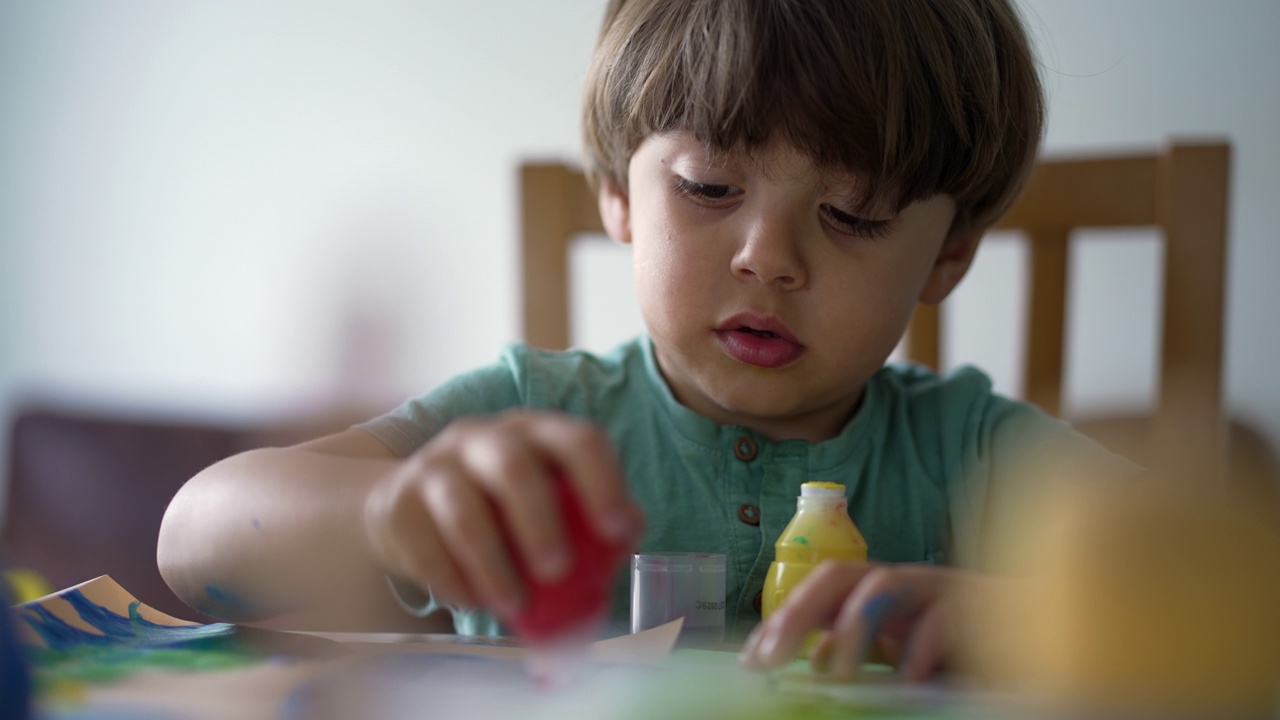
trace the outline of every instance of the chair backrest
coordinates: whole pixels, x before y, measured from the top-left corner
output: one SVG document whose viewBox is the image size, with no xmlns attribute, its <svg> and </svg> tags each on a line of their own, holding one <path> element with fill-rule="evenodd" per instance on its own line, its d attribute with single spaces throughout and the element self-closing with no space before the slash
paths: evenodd
<svg viewBox="0 0 1280 720">
<path fill-rule="evenodd" d="M 1221 391 L 1227 200 L 1230 154 L 1227 143 L 1209 143 L 1173 143 L 1157 152 L 1119 156 L 1045 159 L 1038 163 L 1017 203 L 995 227 L 1021 231 L 1030 243 L 1029 308 L 1023 353 L 1025 368 L 1022 396 L 1052 414 L 1059 414 L 1062 394 L 1069 240 L 1073 230 L 1084 228 L 1156 227 L 1164 239 L 1163 298 L 1159 406 L 1150 432 L 1170 465 L 1216 478 L 1224 445 Z M 533 345 L 555 350 L 569 345 L 569 252 L 575 238 L 603 233 L 595 198 L 579 169 L 560 163 L 531 163 L 520 166 L 524 340 Z M 908 358 L 937 369 L 941 364 L 942 308 L 921 305 L 914 315 L 905 340 Z"/>
</svg>

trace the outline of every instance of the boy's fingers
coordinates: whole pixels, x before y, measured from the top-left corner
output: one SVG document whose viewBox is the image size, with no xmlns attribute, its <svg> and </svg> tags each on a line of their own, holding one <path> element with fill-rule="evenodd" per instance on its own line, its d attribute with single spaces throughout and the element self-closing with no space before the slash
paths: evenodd
<svg viewBox="0 0 1280 720">
<path fill-rule="evenodd" d="M 948 649 L 948 638 L 946 632 L 949 625 L 950 615 L 947 603 L 938 602 L 933 604 L 923 613 L 909 639 L 899 665 L 902 676 L 909 681 L 922 681 L 931 676 L 940 666 Z"/>
<path fill-rule="evenodd" d="M 439 469 L 421 485 L 424 500 L 446 548 L 463 573 L 467 584 L 483 602 L 504 617 L 508 617 L 518 609 L 523 600 L 523 590 L 505 546 L 487 496 L 457 468 L 451 466 Z"/>
<path fill-rule="evenodd" d="M 935 605 L 943 577 L 938 568 L 920 565 L 878 566 L 866 575 L 845 603 L 832 628 L 833 644 L 829 674 L 835 679 L 848 681 L 854 678 L 879 634 L 889 628 L 912 628 L 891 631 L 905 634 L 917 631 L 919 618 L 913 616 L 921 610 Z"/>
<path fill-rule="evenodd" d="M 418 493 L 399 494 L 395 507 L 382 515 L 386 520 L 386 525 L 375 530 L 379 536 L 373 540 L 379 547 L 379 552 L 391 563 L 397 574 L 430 592 L 439 601 L 475 606 L 478 600 L 468 587 L 460 571 L 449 555 Z"/>
<path fill-rule="evenodd" d="M 850 596 L 841 611 L 832 630 L 832 645 L 828 670 L 833 679 L 845 681 L 853 679 L 868 655 L 870 648 L 887 616 L 896 609 L 898 594 L 886 581 L 873 586 L 861 587 Z M 870 574 L 868 580 L 874 579 L 876 575 Z"/>
<path fill-rule="evenodd" d="M 763 625 L 757 625 L 748 636 L 740 650 L 738 658 L 740 666 L 748 670 L 757 671 L 766 669 L 760 662 L 758 656 L 758 648 L 761 638 L 764 633 Z"/>
<path fill-rule="evenodd" d="M 546 451 L 555 464 L 561 468 L 598 532 L 606 539 L 629 544 L 638 541 L 642 528 L 642 514 L 629 496 L 619 461 L 608 436 L 592 424 L 567 415 L 541 414 L 527 416 L 529 439 Z"/>
<path fill-rule="evenodd" d="M 544 459 L 523 435 L 511 432 L 487 432 L 462 445 L 459 451 L 466 471 L 487 493 L 492 502 L 497 505 L 513 542 L 525 565 L 539 580 L 555 580 L 569 569 L 571 549 L 566 546 L 561 518 L 551 488 Z"/>
<path fill-rule="evenodd" d="M 811 650 L 809 658 L 812 669 L 818 673 L 827 673 L 830 665 L 830 658 L 833 645 L 833 640 L 830 632 L 823 632 Z"/>
<path fill-rule="evenodd" d="M 874 568 L 870 565 L 827 562 L 819 565 L 789 595 L 786 603 L 762 626 L 763 633 L 755 652 L 757 663 L 766 668 L 776 667 L 791 661 L 796 656 L 809 633 L 825 625 L 863 578 Z"/>
</svg>

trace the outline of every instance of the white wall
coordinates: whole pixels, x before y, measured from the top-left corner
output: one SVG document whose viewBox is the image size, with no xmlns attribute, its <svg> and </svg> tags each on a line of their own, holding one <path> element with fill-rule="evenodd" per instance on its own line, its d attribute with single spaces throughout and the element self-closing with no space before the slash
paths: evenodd
<svg viewBox="0 0 1280 720">
<path fill-rule="evenodd" d="M 515 336 L 515 162 L 530 154 L 576 156 L 578 96 L 600 10 L 584 2 L 293 3 L 136 1 L 88 3 L 31 1 L 0 6 L 0 229 L 3 251 L 0 381 L 11 393 L 52 392 L 104 402 L 241 415 L 352 393 L 389 402 L 494 356 L 500 343 Z M 359 338 L 374 340 L 371 348 L 348 347 Z"/>
<path fill-rule="evenodd" d="M 248 418 L 347 399 L 385 406 L 495 356 L 502 342 L 517 337 L 515 162 L 533 156 L 575 157 L 579 89 L 603 3 L 579 0 L 341 3 L 14 0 L 0 5 L 0 420 L 23 398 L 52 395 L 90 404 Z M 1280 438 L 1280 389 L 1270 364 L 1280 355 L 1280 285 L 1271 280 L 1280 256 L 1273 229 L 1280 226 L 1280 146 L 1272 135 L 1280 122 L 1280 4 L 1269 0 L 1025 0 L 1023 4 L 1041 50 L 1051 107 L 1047 143 L 1049 151 L 1144 146 L 1175 135 L 1227 135 L 1235 145 L 1226 383 L 1230 406 Z M 1088 300 L 1071 308 L 1082 344 L 1071 360 L 1072 407 L 1148 402 L 1151 395 L 1158 243 L 1149 237 L 1115 251 L 1090 243 L 1077 259 Z M 961 321 L 951 346 L 955 358 L 989 365 L 1002 387 L 1013 388 L 1018 248 L 993 240 L 957 299 Z M 625 250 L 600 244 L 575 257 L 575 266 L 596 274 L 579 282 L 583 343 L 602 347 L 638 328 L 629 294 Z"/>
</svg>

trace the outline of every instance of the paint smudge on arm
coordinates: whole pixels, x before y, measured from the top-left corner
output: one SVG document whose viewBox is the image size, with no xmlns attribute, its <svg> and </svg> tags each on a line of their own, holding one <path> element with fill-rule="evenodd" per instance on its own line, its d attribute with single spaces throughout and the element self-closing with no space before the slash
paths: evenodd
<svg viewBox="0 0 1280 720">
<path fill-rule="evenodd" d="M 211 616 L 234 621 L 246 619 L 252 617 L 252 605 L 241 597 L 234 593 L 218 585 L 208 583 L 205 587 L 205 599 L 196 609 Z"/>
</svg>

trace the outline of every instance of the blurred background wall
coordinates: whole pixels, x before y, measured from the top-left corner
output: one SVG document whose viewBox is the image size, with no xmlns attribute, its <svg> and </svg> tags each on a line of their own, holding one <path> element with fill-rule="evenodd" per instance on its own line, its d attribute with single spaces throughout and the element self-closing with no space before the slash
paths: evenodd
<svg viewBox="0 0 1280 720">
<path fill-rule="evenodd" d="M 523 158 L 576 158 L 579 91 L 604 0 L 496 0 L 358 3 L 10 0 L 0 4 L 0 419 L 6 427 L 17 407 L 36 398 L 122 412 L 257 422 L 343 405 L 378 411 L 496 356 L 503 342 L 518 338 L 515 164 Z M 1226 136 L 1234 147 L 1225 385 L 1230 409 L 1280 440 L 1280 387 L 1272 366 L 1280 354 L 1279 269 L 1280 109 L 1280 3 L 1266 0 L 1020 0 L 1040 53 L 1050 106 L 1048 152 L 1147 149 L 1172 136 Z M 1115 247 L 1086 236 L 1074 258 L 1075 282 L 1085 293 L 1070 309 L 1069 410 L 1145 406 L 1154 396 L 1158 243 L 1154 235 Z M 1016 388 L 1021 248 L 993 237 L 957 296 L 949 358 L 986 366 L 1006 391 Z M 639 331 L 625 249 L 602 243 L 583 246 L 575 258 L 578 344 L 602 349 Z"/>
</svg>

